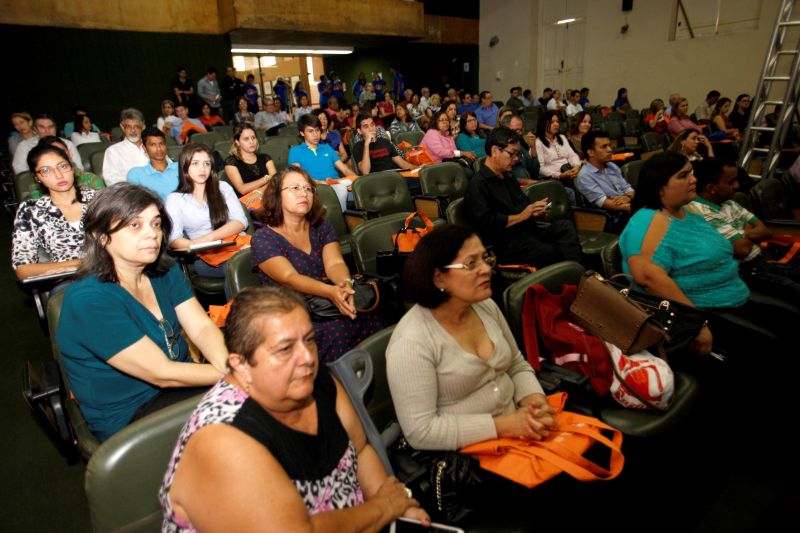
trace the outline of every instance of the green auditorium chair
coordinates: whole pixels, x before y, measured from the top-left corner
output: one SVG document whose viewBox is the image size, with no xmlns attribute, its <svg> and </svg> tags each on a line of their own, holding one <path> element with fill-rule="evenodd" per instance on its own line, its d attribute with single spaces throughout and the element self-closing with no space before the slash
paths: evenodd
<svg viewBox="0 0 800 533">
<path fill-rule="evenodd" d="M 338 236 L 342 255 L 347 259 L 351 256 L 350 232 L 343 213 L 337 196 L 331 186 L 324 184 L 316 184 L 316 193 L 326 212 L 325 216 L 332 224 Z"/>
<path fill-rule="evenodd" d="M 226 262 L 226 277 L 230 293 L 232 297 L 245 288 L 255 286 L 261 285 L 259 275 L 253 271 L 252 264 L 252 249 L 248 247 L 239 251 Z"/>
<path fill-rule="evenodd" d="M 438 203 L 439 211 L 439 216 L 444 217 L 449 203 L 464 196 L 468 184 L 468 180 L 461 165 L 452 161 L 423 166 L 419 173 L 420 184 L 423 195 L 435 198 Z"/>
<path fill-rule="evenodd" d="M 405 132 L 399 132 L 392 135 L 392 141 L 396 146 L 405 141 L 416 147 L 420 145 L 424 136 L 424 132 L 420 131 L 407 131 Z"/>
</svg>

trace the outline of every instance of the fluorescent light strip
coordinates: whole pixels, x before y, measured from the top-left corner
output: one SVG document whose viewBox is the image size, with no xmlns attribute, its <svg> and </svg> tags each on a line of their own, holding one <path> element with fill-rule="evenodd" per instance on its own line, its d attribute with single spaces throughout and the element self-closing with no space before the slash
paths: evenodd
<svg viewBox="0 0 800 533">
<path fill-rule="evenodd" d="M 246 48 L 239 47 L 231 49 L 231 53 L 240 53 L 266 55 L 283 54 L 306 55 L 345 55 L 353 53 L 353 49 L 299 49 L 277 48 Z"/>
<path fill-rule="evenodd" d="M 560 25 L 567 24 L 573 22 L 574 22 L 578 19 L 574 18 L 569 18 L 565 19 L 562 19 L 557 21 L 556 24 Z"/>
</svg>

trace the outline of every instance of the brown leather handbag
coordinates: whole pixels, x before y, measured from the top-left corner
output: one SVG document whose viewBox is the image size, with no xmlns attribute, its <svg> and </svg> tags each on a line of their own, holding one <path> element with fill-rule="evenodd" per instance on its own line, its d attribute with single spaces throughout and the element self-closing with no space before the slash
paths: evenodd
<svg viewBox="0 0 800 533">
<path fill-rule="evenodd" d="M 659 353 L 664 358 L 664 343 L 670 341 L 670 336 L 651 313 L 613 286 L 599 274 L 593 271 L 586 271 L 579 282 L 575 299 L 570 308 L 570 312 L 575 322 L 592 334 L 618 347 L 626 354 L 636 354 L 643 350 L 656 346 Z M 669 300 L 664 301 L 669 305 Z"/>
</svg>

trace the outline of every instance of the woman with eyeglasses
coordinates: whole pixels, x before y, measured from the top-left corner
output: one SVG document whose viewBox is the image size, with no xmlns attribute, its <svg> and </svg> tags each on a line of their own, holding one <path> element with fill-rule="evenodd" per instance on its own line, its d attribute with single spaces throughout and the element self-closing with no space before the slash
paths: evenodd
<svg viewBox="0 0 800 533">
<path fill-rule="evenodd" d="M 228 353 L 221 333 L 204 312 L 181 269 L 167 255 L 167 238 L 172 224 L 158 196 L 144 187 L 121 183 L 99 192 L 87 211 L 85 219 L 86 255 L 77 274 L 78 280 L 66 289 L 56 335 L 71 389 L 90 428 L 102 442 L 133 421 L 173 403 L 201 393 L 225 374 Z M 211 364 L 192 363 L 184 334 L 197 347 Z"/>
<path fill-rule="evenodd" d="M 430 129 L 426 132 L 421 144 L 429 153 L 436 163 L 450 159 L 463 157 L 473 162 L 477 157 L 476 153 L 472 151 L 464 151 L 457 149 L 455 141 L 450 132 L 450 119 L 443 109 L 433 115 Z"/>
<path fill-rule="evenodd" d="M 491 278 L 495 257 L 488 252 L 472 228 L 460 225 L 445 225 L 436 229 L 421 240 L 405 264 L 404 277 L 406 294 L 415 304 L 396 326 L 387 349 L 387 374 L 395 409 L 406 440 L 414 448 L 424 450 L 455 450 L 480 441 L 501 437 L 539 440 L 547 435 L 554 422 L 553 415 L 533 370 L 522 355 L 500 310 L 491 298 Z"/>
<path fill-rule="evenodd" d="M 365 338 L 381 328 L 380 320 L 373 314 L 359 314 L 355 306 L 351 275 L 341 253 L 338 236 L 329 220 L 324 217 L 324 209 L 316 192 L 316 185 L 307 172 L 299 168 L 289 167 L 279 173 L 269 181 L 263 196 L 263 208 L 254 212 L 253 217 L 266 225 L 255 233 L 252 240 L 253 267 L 258 268 L 262 283 L 284 285 L 310 298 L 315 296 L 330 300 L 337 308 L 342 317 L 315 321 L 314 326 L 320 361 L 325 362 L 334 361 Z"/>
<path fill-rule="evenodd" d="M 167 235 L 170 248 L 177 250 L 187 250 L 193 245 L 233 237 L 243 232 L 249 224 L 242 206 L 232 186 L 220 180 L 213 166 L 213 154 L 204 144 L 191 143 L 183 147 L 179 156 L 179 186 L 176 192 L 169 194 L 166 201 L 166 209 L 172 222 L 171 232 Z M 226 270 L 226 263 L 215 266 L 208 264 L 201 257 L 193 264 L 199 276 L 225 278 Z M 226 298 L 230 298 L 228 287 L 225 282 Z"/>
<path fill-rule="evenodd" d="M 75 170 L 66 151 L 60 147 L 49 145 L 37 145 L 29 152 L 27 160 L 42 193 L 40 198 L 21 202 L 17 210 L 12 237 L 11 261 L 18 279 L 67 271 L 77 267 L 81 256 L 84 239 L 83 221 L 89 202 L 94 198 L 95 190 L 82 190 L 76 180 Z M 50 262 L 40 262 L 40 248 L 49 256 Z"/>
<path fill-rule="evenodd" d="M 458 149 L 462 151 L 470 151 L 475 153 L 478 158 L 486 156 L 485 148 L 486 138 L 482 136 L 478 127 L 478 119 L 476 114 L 472 111 L 467 111 L 460 116 L 460 132 L 456 138 L 455 142 Z"/>
</svg>

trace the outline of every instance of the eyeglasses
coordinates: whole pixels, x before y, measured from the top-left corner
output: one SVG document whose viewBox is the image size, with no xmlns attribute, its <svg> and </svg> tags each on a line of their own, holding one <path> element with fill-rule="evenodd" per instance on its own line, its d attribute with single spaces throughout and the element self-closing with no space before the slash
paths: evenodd
<svg viewBox="0 0 800 533">
<path fill-rule="evenodd" d="M 295 184 L 285 187 L 280 190 L 289 190 L 293 194 L 297 196 L 301 195 L 314 194 L 315 192 L 315 187 L 307 186 L 309 185 L 303 186 Z"/>
<path fill-rule="evenodd" d="M 177 348 L 179 340 L 178 336 L 175 335 L 171 322 L 165 318 L 162 318 L 158 323 L 159 327 L 163 333 L 165 342 L 167 346 L 169 359 L 174 361 L 178 359 L 179 355 Z"/>
<path fill-rule="evenodd" d="M 510 156 L 512 160 L 519 160 L 521 156 L 520 152 L 512 150 L 502 149 L 502 151 L 506 153 Z"/>
<path fill-rule="evenodd" d="M 54 167 L 47 166 L 41 167 L 35 171 L 39 177 L 44 178 L 53 175 L 56 168 L 62 174 L 70 172 L 74 170 L 70 162 L 62 161 Z"/>
<path fill-rule="evenodd" d="M 446 265 L 441 268 L 448 269 L 459 269 L 469 271 L 475 270 L 481 262 L 492 268 L 497 264 L 497 257 L 493 254 L 488 252 L 478 259 L 471 259 L 464 263 L 457 263 Z"/>
</svg>

